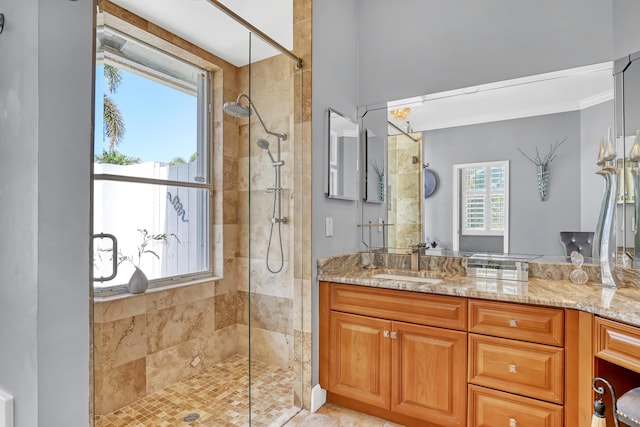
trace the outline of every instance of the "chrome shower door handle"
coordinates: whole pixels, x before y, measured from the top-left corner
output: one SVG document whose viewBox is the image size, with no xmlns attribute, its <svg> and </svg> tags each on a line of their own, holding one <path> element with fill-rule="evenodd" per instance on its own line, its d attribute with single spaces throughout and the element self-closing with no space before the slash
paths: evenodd
<svg viewBox="0 0 640 427">
<path fill-rule="evenodd" d="M 106 238 L 112 240 L 113 244 L 112 245 L 112 274 L 107 277 L 102 277 L 98 278 L 94 277 L 93 280 L 99 282 L 109 281 L 113 279 L 117 276 L 118 264 L 118 260 L 117 256 L 118 252 L 117 243 L 117 239 L 114 235 L 106 233 L 93 234 L 92 239 L 101 239 Z"/>
</svg>

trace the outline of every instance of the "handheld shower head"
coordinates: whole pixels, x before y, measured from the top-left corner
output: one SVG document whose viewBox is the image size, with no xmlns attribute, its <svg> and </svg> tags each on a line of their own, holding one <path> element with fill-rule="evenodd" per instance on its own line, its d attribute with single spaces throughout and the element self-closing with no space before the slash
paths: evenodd
<svg viewBox="0 0 640 427">
<path fill-rule="evenodd" d="M 261 138 L 256 141 L 257 146 L 262 149 L 266 150 L 272 162 L 272 163 L 276 163 L 276 161 L 273 156 L 269 148 L 269 143 L 266 139 L 262 138 Z"/>
</svg>

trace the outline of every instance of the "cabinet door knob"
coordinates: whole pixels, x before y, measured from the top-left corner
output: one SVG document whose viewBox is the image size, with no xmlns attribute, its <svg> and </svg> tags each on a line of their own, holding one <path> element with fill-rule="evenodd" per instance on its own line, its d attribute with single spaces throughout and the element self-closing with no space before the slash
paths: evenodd
<svg viewBox="0 0 640 427">
<path fill-rule="evenodd" d="M 392 339 L 396 339 L 397 337 L 397 332 L 392 332 L 391 331 L 390 336 Z"/>
<path fill-rule="evenodd" d="M 510 373 L 516 373 L 517 371 L 517 366 L 512 364 L 510 364 L 509 366 L 508 364 L 508 369 Z"/>
<path fill-rule="evenodd" d="M 389 333 L 390 335 L 389 331 L 384 331 L 383 333 L 383 337 L 389 337 Z"/>
<path fill-rule="evenodd" d="M 509 322 L 509 326 L 512 327 L 517 327 L 518 325 L 518 324 L 517 320 L 513 319 L 512 318 Z"/>
<path fill-rule="evenodd" d="M 517 427 L 517 423 L 516 419 L 512 418 L 510 418 L 509 421 L 509 427 Z"/>
</svg>

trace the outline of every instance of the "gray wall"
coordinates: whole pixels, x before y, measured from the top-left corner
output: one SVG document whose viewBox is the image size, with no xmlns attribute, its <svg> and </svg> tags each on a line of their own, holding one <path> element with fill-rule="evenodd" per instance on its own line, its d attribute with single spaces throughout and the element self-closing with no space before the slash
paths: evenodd
<svg viewBox="0 0 640 427">
<path fill-rule="evenodd" d="M 607 127 L 612 127 L 614 122 L 614 105 L 613 100 L 582 110 L 580 117 L 580 132 L 581 136 L 580 149 L 581 166 L 580 175 L 580 186 L 581 220 L 580 231 L 595 231 L 604 187 L 604 179 L 595 173 L 600 169 L 596 164 L 599 148 L 599 142 L 601 138 L 607 138 Z"/>
<path fill-rule="evenodd" d="M 512 78 L 607 61 L 613 58 L 612 0 L 564 0 L 514 1 L 492 0 L 456 1 L 446 0 L 359 0 L 359 70 L 360 105 L 370 104 Z M 631 20 L 639 14 L 627 14 L 623 8 L 616 15 L 629 21 L 629 30 L 640 31 L 631 24 Z M 638 8 L 636 0 L 615 0 L 629 7 Z"/>
<path fill-rule="evenodd" d="M 92 53 L 93 2 L 73 2 L 66 0 L 1 1 L 0 9 L 6 16 L 5 30 L 0 36 L 2 67 L 0 74 L 0 191 L 3 201 L 3 212 L 0 218 L 0 266 L 4 279 L 0 287 L 0 385 L 15 396 L 15 427 L 88 425 L 89 397 L 89 199 L 93 60 Z"/>
<path fill-rule="evenodd" d="M 640 50 L 640 25 L 638 25 L 638 17 L 640 17 L 640 2 L 636 0 L 613 0 L 613 21 L 615 24 L 613 27 L 614 59 Z"/>
<path fill-rule="evenodd" d="M 550 255 L 563 253 L 559 240 L 559 231 L 575 231 L 580 229 L 580 190 L 577 180 L 580 175 L 580 112 L 554 114 L 429 131 L 423 133 L 423 157 L 440 179 L 437 191 L 423 203 L 425 235 L 441 240 L 441 246 L 452 249 L 453 164 L 509 160 L 509 192 L 510 222 L 509 249 L 511 253 Z M 519 152 L 518 147 L 531 156 L 537 146 L 543 155 L 548 152 L 549 146 L 565 137 L 569 138 L 557 150 L 557 158 L 550 163 L 550 198 L 543 203 L 538 196 L 536 167 Z"/>
<path fill-rule="evenodd" d="M 312 259 L 314 267 L 317 259 L 338 254 L 356 252 L 359 247 L 357 228 L 360 218 L 361 202 L 332 199 L 326 198 L 328 161 L 328 116 L 327 109 L 331 107 L 355 120 L 357 103 L 357 15 L 356 0 L 314 0 L 313 5 L 313 47 L 312 84 L 313 88 L 312 111 L 312 157 L 313 161 L 312 176 Z M 317 336 L 318 314 L 318 297 L 315 266 L 313 270 L 312 319 L 314 337 Z M 318 341 L 314 339 L 312 345 L 313 384 L 318 383 Z M 325 217 L 333 217 L 334 232 L 332 237 L 325 237 Z M 357 199 L 361 198 L 359 191 Z"/>
</svg>

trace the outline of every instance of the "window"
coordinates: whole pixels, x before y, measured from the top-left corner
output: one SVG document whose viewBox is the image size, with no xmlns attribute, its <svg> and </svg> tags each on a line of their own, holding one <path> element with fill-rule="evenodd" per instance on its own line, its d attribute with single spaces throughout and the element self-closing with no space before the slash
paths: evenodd
<svg viewBox="0 0 640 427">
<path fill-rule="evenodd" d="M 126 284 L 137 266 L 143 270 L 153 286 L 168 280 L 178 280 L 211 274 L 210 225 L 212 184 L 211 180 L 210 125 L 210 80 L 208 72 L 107 27 L 97 30 L 96 92 L 95 106 L 93 228 L 95 233 L 108 233 L 116 236 L 118 243 L 118 258 L 121 262 L 115 280 L 94 283 L 96 287 L 112 287 Z M 108 276 L 111 271 L 111 244 L 97 239 L 94 244 L 94 277 Z M 145 233 L 153 238 L 144 246 Z"/>
<path fill-rule="evenodd" d="M 505 236 L 508 220 L 508 162 L 502 160 L 501 162 L 455 165 L 459 179 L 460 192 L 459 197 L 460 205 L 461 235 Z"/>
</svg>

